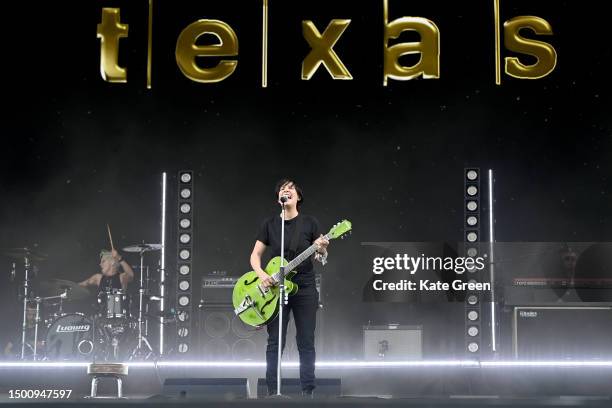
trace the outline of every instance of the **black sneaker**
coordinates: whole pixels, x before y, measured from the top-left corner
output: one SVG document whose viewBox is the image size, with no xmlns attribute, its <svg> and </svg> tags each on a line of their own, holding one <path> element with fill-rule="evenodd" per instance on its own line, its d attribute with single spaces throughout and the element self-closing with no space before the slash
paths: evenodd
<svg viewBox="0 0 612 408">
<path fill-rule="evenodd" d="M 311 387 L 304 388 L 302 391 L 301 396 L 305 398 L 312 399 L 314 398 L 314 387 L 310 386 Z"/>
</svg>

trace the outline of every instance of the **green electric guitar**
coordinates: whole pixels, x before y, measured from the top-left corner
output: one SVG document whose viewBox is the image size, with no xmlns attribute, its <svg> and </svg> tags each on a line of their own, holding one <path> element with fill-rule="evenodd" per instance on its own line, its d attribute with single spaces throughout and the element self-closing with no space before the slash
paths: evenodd
<svg viewBox="0 0 612 408">
<path fill-rule="evenodd" d="M 256 327 L 261 326 L 275 318 L 278 311 L 280 289 L 277 285 L 267 288 L 263 287 L 255 271 L 251 271 L 240 277 L 234 287 L 232 299 L 235 313 L 245 323 Z M 298 290 L 298 285 L 292 282 L 291 278 L 296 274 L 295 268 L 316 252 L 316 244 L 313 244 L 290 262 L 283 259 L 282 263 L 285 267 L 285 287 L 288 294 L 293 296 Z M 333 227 L 324 237 L 329 240 L 341 237 L 352 229 L 351 221 L 344 220 Z M 281 256 L 271 259 L 264 270 L 269 275 L 278 283 L 280 279 Z"/>
</svg>

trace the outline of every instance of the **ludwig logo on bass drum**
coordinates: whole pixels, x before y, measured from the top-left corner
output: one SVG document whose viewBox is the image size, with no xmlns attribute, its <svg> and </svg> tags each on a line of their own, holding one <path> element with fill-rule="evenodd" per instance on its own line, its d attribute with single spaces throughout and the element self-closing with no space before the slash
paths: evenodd
<svg viewBox="0 0 612 408">
<path fill-rule="evenodd" d="M 65 326 L 59 325 L 56 331 L 58 333 L 65 333 L 82 332 L 86 332 L 90 330 L 90 325 L 88 324 L 84 324 L 86 325 L 69 325 Z"/>
</svg>

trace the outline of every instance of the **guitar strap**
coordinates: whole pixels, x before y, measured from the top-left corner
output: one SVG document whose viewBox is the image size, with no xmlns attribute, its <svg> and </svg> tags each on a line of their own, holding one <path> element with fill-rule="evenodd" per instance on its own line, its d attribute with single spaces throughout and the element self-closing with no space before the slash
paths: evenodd
<svg viewBox="0 0 612 408">
<path fill-rule="evenodd" d="M 301 235 L 303 222 L 303 216 L 298 216 L 293 234 L 290 242 L 290 246 L 289 250 L 291 254 L 291 258 L 286 258 L 289 262 L 296 257 L 297 253 L 297 247 L 299 244 L 299 236 Z"/>
</svg>

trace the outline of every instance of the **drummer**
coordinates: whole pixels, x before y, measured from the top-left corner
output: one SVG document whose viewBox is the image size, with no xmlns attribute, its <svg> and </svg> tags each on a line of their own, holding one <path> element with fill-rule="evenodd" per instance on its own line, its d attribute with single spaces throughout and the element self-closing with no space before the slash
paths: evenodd
<svg viewBox="0 0 612 408">
<path fill-rule="evenodd" d="M 115 249 L 110 251 L 106 250 L 102 250 L 100 254 L 100 265 L 101 273 L 97 273 L 78 284 L 83 287 L 98 287 L 99 291 L 105 291 L 108 289 L 120 289 L 127 290 L 128 285 L 134 278 L 134 272 L 131 267 Z"/>
</svg>

